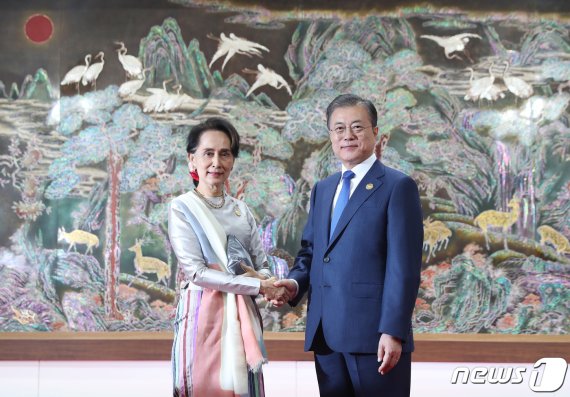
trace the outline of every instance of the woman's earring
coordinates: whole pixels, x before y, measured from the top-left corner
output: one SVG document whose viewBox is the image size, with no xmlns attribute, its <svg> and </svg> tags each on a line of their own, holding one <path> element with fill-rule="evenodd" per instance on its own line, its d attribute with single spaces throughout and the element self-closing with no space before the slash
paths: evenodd
<svg viewBox="0 0 570 397">
<path fill-rule="evenodd" d="M 195 181 L 199 181 L 199 177 L 197 172 L 195 168 L 193 167 L 191 163 L 188 163 L 189 173 L 193 180 Z"/>
</svg>

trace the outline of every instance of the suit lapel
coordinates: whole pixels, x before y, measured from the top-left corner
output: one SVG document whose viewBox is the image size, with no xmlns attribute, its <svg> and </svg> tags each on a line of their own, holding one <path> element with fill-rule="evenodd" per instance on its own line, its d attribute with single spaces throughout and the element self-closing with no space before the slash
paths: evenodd
<svg viewBox="0 0 570 397">
<path fill-rule="evenodd" d="M 384 166 L 377 160 L 361 181 L 349 200 L 339 220 L 333 235 L 327 245 L 327 251 L 338 238 L 356 212 L 360 207 L 383 183 L 382 178 L 385 173 Z M 330 224 L 330 213 L 329 215 L 329 226 Z M 332 206 L 332 201 L 329 207 Z"/>
</svg>

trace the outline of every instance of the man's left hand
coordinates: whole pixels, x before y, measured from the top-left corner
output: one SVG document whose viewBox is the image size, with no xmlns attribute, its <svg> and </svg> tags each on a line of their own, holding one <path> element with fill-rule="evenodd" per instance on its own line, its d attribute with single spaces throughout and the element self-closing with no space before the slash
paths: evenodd
<svg viewBox="0 0 570 397">
<path fill-rule="evenodd" d="M 378 360 L 381 364 L 378 371 L 382 375 L 384 375 L 394 368 L 398 362 L 400 358 L 402 350 L 402 343 L 400 339 L 386 334 L 382 334 L 380 338 L 378 349 Z"/>
</svg>

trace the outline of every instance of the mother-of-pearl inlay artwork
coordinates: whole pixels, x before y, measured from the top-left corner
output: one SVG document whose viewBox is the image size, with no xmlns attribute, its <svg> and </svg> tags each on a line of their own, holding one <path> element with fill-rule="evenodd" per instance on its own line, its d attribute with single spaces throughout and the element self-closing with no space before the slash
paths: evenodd
<svg viewBox="0 0 570 397">
<path fill-rule="evenodd" d="M 300 8 L 280 2 L 254 6 L 242 1 L 120 1 L 112 2 L 4 2 L 0 7 L 0 214 L 0 331 L 77 331 L 170 330 L 181 275 L 167 236 L 167 207 L 172 198 L 192 188 L 187 165 L 184 140 L 191 126 L 213 115 L 227 117 L 237 128 L 244 144 L 227 186 L 232 195 L 245 201 L 252 210 L 273 272 L 284 278 L 294 260 L 308 208 L 310 190 L 316 181 L 341 169 L 331 150 L 324 112 L 332 98 L 348 91 L 372 100 L 379 110 L 379 132 L 389 137 L 387 145 L 376 150 L 381 161 L 412 176 L 419 185 L 424 216 L 424 249 L 421 285 L 412 322 L 416 332 L 568 334 L 570 327 L 570 25 L 569 12 L 480 11 L 426 4 L 389 7 L 351 7 L 335 2 L 305 2 L 321 6 Z M 307 305 L 275 309 L 258 299 L 266 331 L 303 331 Z"/>
</svg>

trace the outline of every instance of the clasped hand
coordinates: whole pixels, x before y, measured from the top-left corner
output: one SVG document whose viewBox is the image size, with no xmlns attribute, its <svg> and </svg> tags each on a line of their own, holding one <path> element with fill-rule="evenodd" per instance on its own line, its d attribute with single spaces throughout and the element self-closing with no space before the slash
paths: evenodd
<svg viewBox="0 0 570 397">
<path fill-rule="evenodd" d="M 274 277 L 266 280 L 261 280 L 260 294 L 263 295 L 265 300 L 277 306 L 280 306 L 289 301 L 290 297 L 288 291 L 285 287 L 281 286 L 276 286 L 277 279 Z"/>
<path fill-rule="evenodd" d="M 265 300 L 277 306 L 281 306 L 285 303 L 291 299 L 288 289 L 283 286 L 275 285 L 279 283 L 275 277 L 270 278 L 266 280 L 265 276 L 258 272 L 254 269 L 242 263 L 241 265 L 244 271 L 243 275 L 249 277 L 257 278 L 261 280 L 260 290 L 260 294 L 263 294 Z"/>
</svg>

